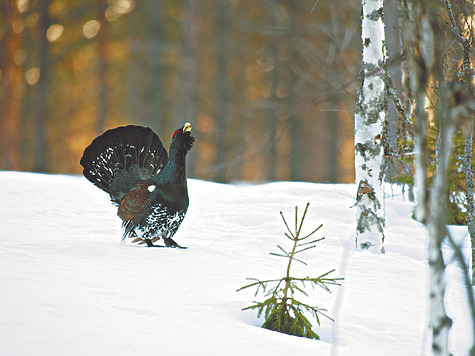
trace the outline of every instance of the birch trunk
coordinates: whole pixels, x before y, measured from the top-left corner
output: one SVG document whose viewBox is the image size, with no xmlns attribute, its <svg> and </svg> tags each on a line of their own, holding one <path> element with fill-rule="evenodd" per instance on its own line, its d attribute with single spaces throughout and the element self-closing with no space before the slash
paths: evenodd
<svg viewBox="0 0 475 356">
<path fill-rule="evenodd" d="M 453 145 L 453 141 L 456 128 L 455 120 L 450 111 L 444 68 L 443 40 L 440 29 L 437 24 L 439 5 L 433 1 L 422 6 L 413 1 L 415 31 L 409 34 L 414 51 L 409 53 L 409 60 L 414 64 L 415 91 L 416 97 L 415 102 L 416 140 L 415 181 L 417 197 L 416 217 L 426 225 L 429 235 L 428 253 L 429 273 L 429 327 L 431 334 L 431 348 L 434 355 L 449 355 L 448 344 L 448 337 L 452 322 L 446 313 L 444 300 L 446 287 L 445 274 L 445 265 L 442 253 L 442 243 L 447 234 L 446 225 L 446 209 L 448 200 L 447 179 L 449 161 Z M 436 169 L 429 197 L 426 171 L 427 167 L 427 141 L 426 136 L 428 119 L 426 109 L 427 90 L 431 87 L 436 88 L 438 97 L 437 110 L 434 110 L 434 118 L 439 122 L 439 135 L 438 140 Z"/>
<path fill-rule="evenodd" d="M 432 336 L 432 351 L 434 355 L 449 355 L 448 339 L 452 321 L 446 313 L 444 300 L 446 287 L 445 274 L 445 265 L 442 253 L 442 243 L 447 234 L 446 222 L 448 199 L 448 174 L 449 162 L 453 146 L 454 136 L 457 129 L 457 118 L 452 106 L 448 99 L 451 95 L 450 90 L 447 86 L 447 79 L 445 73 L 445 57 L 442 32 L 437 22 L 440 5 L 435 3 L 430 3 L 427 7 L 427 14 L 422 14 L 423 48 L 429 48 L 433 53 L 426 53 L 425 59 L 427 66 L 431 70 L 432 80 L 437 88 L 438 104 L 435 116 L 439 123 L 438 150 L 436 160 L 436 171 L 429 199 L 428 209 L 426 210 L 427 218 L 427 226 L 429 233 L 429 241 L 428 252 L 430 281 L 429 288 L 430 305 L 429 324 Z"/>
<path fill-rule="evenodd" d="M 462 165 L 465 176 L 466 188 L 465 193 L 467 204 L 467 210 L 466 217 L 471 243 L 472 285 L 475 285 L 475 212 L 474 197 L 475 193 L 474 174 L 472 163 L 472 146 L 473 136 L 474 114 L 474 110 L 467 110 L 468 112 L 464 117 L 464 134 L 465 138 L 464 153 L 462 160 Z M 454 34 L 463 50 L 462 68 L 463 78 L 463 89 L 466 93 L 466 97 L 474 97 L 474 89 L 472 82 L 474 75 L 472 60 L 473 35 L 464 34 L 459 25 L 457 25 L 450 1 L 444 0 L 448 17 Z M 464 15 L 464 21 L 468 21 L 468 15 Z M 475 345 L 473 350 L 475 352 Z"/>
<path fill-rule="evenodd" d="M 414 146 L 416 153 L 414 161 L 414 184 L 416 195 L 415 218 L 421 222 L 425 222 L 426 218 L 427 198 L 427 177 L 426 173 L 427 161 L 427 122 L 425 110 L 426 94 L 426 87 L 428 76 L 428 70 L 425 59 L 431 54 L 423 53 L 427 48 L 421 45 L 423 33 L 424 34 L 419 16 L 421 12 L 421 3 L 408 0 L 400 0 L 401 18 L 401 39 L 403 47 L 403 51 L 406 55 L 406 60 L 403 61 L 404 105 L 405 111 L 409 117 L 414 118 L 415 122 L 414 128 L 416 133 L 414 140 Z M 429 31 L 426 27 L 425 40 Z"/>
<path fill-rule="evenodd" d="M 442 123 L 449 118 L 445 117 L 440 119 L 440 130 L 439 141 L 440 145 L 438 158 L 436 175 L 435 175 L 430 197 L 427 221 L 427 227 L 429 234 L 428 259 L 429 261 L 429 293 L 430 301 L 429 324 L 432 336 L 432 350 L 434 355 L 449 355 L 448 344 L 448 337 L 452 322 L 446 313 L 444 299 L 446 286 L 445 275 L 445 265 L 441 248 L 442 242 L 446 236 L 446 228 L 445 221 L 448 196 L 447 185 L 447 175 L 450 156 L 452 150 L 455 127 L 452 123 Z"/>
<path fill-rule="evenodd" d="M 383 67 L 386 61 L 386 56 L 383 15 L 383 0 L 362 0 L 362 8 L 362 61 L 360 86 L 355 103 L 355 175 L 357 187 L 356 208 L 357 227 L 356 232 L 356 249 L 384 252 L 384 229 L 385 225 L 384 202 L 384 187 L 383 183 L 385 163 L 383 145 L 384 135 L 384 127 L 387 114 L 387 93 L 384 79 L 385 71 Z"/>
<path fill-rule="evenodd" d="M 474 174 L 472 166 L 472 152 L 473 130 L 473 125 L 474 121 L 472 117 L 467 124 L 465 135 L 464 155 L 462 159 L 463 168 L 465 176 L 466 188 L 465 194 L 467 203 L 467 224 L 471 242 L 471 262 L 472 272 L 471 276 L 473 285 L 475 286 L 475 242 L 475 204 L 474 197 L 475 193 L 474 180 Z"/>
</svg>

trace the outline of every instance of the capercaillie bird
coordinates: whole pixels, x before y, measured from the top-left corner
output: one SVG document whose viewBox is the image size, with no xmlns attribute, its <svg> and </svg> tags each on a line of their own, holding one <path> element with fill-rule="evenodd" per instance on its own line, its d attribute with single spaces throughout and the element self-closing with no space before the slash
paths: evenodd
<svg viewBox="0 0 475 356">
<path fill-rule="evenodd" d="M 83 174 L 92 183 L 109 194 L 112 202 L 118 206 L 118 215 L 122 219 L 124 231 L 122 241 L 129 237 L 134 238 L 132 242 L 144 243 L 150 247 L 161 238 L 166 247 L 181 247 L 172 238 L 180 226 L 188 209 L 189 201 L 186 176 L 186 155 L 191 149 L 195 140 L 191 133 L 191 125 L 188 123 L 174 131 L 169 150 L 169 157 L 158 136 L 149 128 L 131 125 L 112 129 L 95 138 L 85 150 L 79 164 L 83 166 Z"/>
</svg>

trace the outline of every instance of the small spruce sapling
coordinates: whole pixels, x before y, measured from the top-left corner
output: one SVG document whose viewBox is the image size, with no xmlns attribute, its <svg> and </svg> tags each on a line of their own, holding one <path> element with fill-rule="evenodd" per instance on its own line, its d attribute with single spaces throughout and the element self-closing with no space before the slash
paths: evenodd
<svg viewBox="0 0 475 356">
<path fill-rule="evenodd" d="M 256 303 L 241 310 L 257 309 L 259 318 L 264 312 L 265 321 L 261 327 L 287 334 L 315 339 L 319 339 L 319 335 L 312 330 L 312 325 L 305 315 L 305 311 L 311 313 L 320 326 L 320 315 L 334 321 L 331 317 L 326 314 L 327 310 L 316 306 L 311 306 L 296 299 L 294 295 L 298 292 L 308 296 L 304 289 L 309 283 L 312 287 L 319 286 L 330 293 L 329 285 L 340 285 L 339 281 L 344 278 L 332 278 L 328 276 L 336 270 L 331 270 L 315 278 L 306 277 L 302 278 L 291 277 L 290 272 L 292 261 L 297 261 L 306 265 L 304 261 L 294 256 L 315 247 L 315 243 L 322 241 L 324 237 L 307 241 L 310 237 L 320 229 L 322 224 L 306 236 L 301 237 L 302 226 L 309 206 L 308 202 L 299 223 L 298 221 L 298 206 L 295 207 L 295 232 L 291 230 L 281 210 L 280 214 L 287 229 L 285 236 L 293 242 L 290 252 L 278 245 L 279 253 L 270 253 L 274 256 L 283 257 L 288 259 L 286 274 L 283 278 L 262 281 L 254 278 L 247 278 L 254 282 L 239 288 L 237 291 L 252 287 L 257 287 L 255 297 L 262 290 L 266 299 L 261 302 L 253 301 Z"/>
</svg>

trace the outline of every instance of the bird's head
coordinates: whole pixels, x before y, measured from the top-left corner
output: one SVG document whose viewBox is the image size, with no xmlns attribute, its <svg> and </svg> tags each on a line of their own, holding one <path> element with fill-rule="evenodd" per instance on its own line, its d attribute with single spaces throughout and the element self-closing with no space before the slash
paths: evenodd
<svg viewBox="0 0 475 356">
<path fill-rule="evenodd" d="M 185 125 L 180 128 L 176 129 L 173 134 L 171 145 L 176 147 L 176 148 L 180 150 L 184 148 L 187 153 L 193 146 L 195 139 L 191 134 L 191 130 L 192 128 L 190 123 L 186 123 Z"/>
</svg>

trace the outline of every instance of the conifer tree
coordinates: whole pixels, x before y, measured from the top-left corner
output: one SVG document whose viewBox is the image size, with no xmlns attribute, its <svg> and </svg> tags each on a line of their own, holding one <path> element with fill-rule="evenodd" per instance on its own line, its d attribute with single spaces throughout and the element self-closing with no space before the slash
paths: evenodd
<svg viewBox="0 0 475 356">
<path fill-rule="evenodd" d="M 321 308 L 307 304 L 296 299 L 298 293 L 308 296 L 305 290 L 306 285 L 319 286 L 330 293 L 329 285 L 339 285 L 342 278 L 328 276 L 335 271 L 334 269 L 313 278 L 309 277 L 300 278 L 291 276 L 290 270 L 293 260 L 307 265 L 304 261 L 296 257 L 296 255 L 316 247 L 315 243 L 322 241 L 324 237 L 307 241 L 323 226 L 321 225 L 308 234 L 302 237 L 302 226 L 309 206 L 308 202 L 299 223 L 298 220 L 298 207 L 295 207 L 295 226 L 294 231 L 291 230 L 282 212 L 280 213 L 287 230 L 285 236 L 292 241 L 292 247 L 289 252 L 278 244 L 279 252 L 271 255 L 288 259 L 285 276 L 279 279 L 265 280 L 250 278 L 253 282 L 238 289 L 238 291 L 252 287 L 257 287 L 255 297 L 262 290 L 266 299 L 261 302 L 256 302 L 242 310 L 257 309 L 259 318 L 264 312 L 265 321 L 262 326 L 267 329 L 293 335 L 315 339 L 319 339 L 319 335 L 312 329 L 312 324 L 305 314 L 310 313 L 320 326 L 320 315 L 334 321 L 331 317 L 326 314 L 326 309 Z"/>
</svg>

